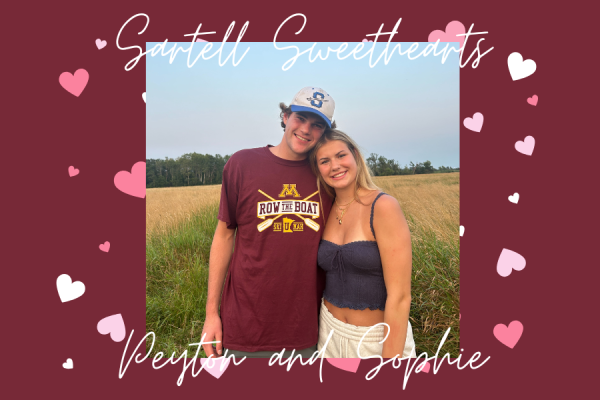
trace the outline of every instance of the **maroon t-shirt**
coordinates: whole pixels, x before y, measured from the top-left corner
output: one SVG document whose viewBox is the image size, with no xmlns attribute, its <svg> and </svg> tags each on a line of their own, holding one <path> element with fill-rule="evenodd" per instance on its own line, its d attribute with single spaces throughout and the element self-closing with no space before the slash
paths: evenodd
<svg viewBox="0 0 600 400">
<path fill-rule="evenodd" d="M 229 229 L 237 229 L 234 250 L 226 279 L 220 308 L 223 331 L 223 344 L 225 348 L 246 352 L 302 349 L 316 345 L 318 338 L 318 313 L 323 286 L 323 277 L 317 266 L 318 246 L 324 227 L 322 204 L 328 217 L 332 200 L 322 191 L 320 201 L 315 178 L 307 161 L 291 161 L 282 159 L 272 154 L 268 147 L 238 151 L 230 158 L 224 168 L 219 214 L 219 220 L 226 222 Z"/>
</svg>

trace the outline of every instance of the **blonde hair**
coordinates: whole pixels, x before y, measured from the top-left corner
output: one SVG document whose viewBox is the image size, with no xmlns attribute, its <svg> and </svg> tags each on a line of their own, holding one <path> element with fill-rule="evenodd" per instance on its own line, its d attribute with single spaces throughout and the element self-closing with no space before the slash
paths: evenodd
<svg viewBox="0 0 600 400">
<path fill-rule="evenodd" d="M 325 182 L 319 170 L 317 160 L 317 152 L 322 146 L 331 141 L 340 141 L 346 144 L 349 150 L 352 154 L 357 164 L 357 172 L 354 198 L 357 202 L 361 203 L 358 197 L 358 193 L 359 189 L 376 190 L 382 190 L 375 185 L 372 179 L 372 173 L 365 160 L 356 142 L 343 132 L 336 129 L 328 129 L 323 134 L 309 154 L 310 164 L 313 172 L 317 178 L 317 184 L 318 190 L 322 186 L 326 192 L 331 198 L 335 198 L 335 190 Z"/>
</svg>

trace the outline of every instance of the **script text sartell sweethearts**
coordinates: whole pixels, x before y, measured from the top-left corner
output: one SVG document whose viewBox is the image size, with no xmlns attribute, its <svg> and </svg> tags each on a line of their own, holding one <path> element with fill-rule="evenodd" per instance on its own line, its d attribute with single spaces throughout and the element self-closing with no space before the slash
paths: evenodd
<svg viewBox="0 0 600 400">
<path fill-rule="evenodd" d="M 292 19 L 300 18 L 304 19 L 302 25 L 295 35 L 301 34 L 308 20 L 305 15 L 298 13 L 291 16 L 281 23 L 275 33 L 273 43 L 276 50 L 285 51 L 293 55 L 282 65 L 282 69 L 287 72 L 300 57 L 306 55 L 310 63 L 320 60 L 326 60 L 329 56 L 334 54 L 340 61 L 351 57 L 357 61 L 368 57 L 370 68 L 375 67 L 383 57 L 386 66 L 396 52 L 401 56 L 406 55 L 409 60 L 413 60 L 423 56 L 440 56 L 443 64 L 451 52 L 460 52 L 460 68 L 468 64 L 473 56 L 476 56 L 471 65 L 476 69 L 482 57 L 491 51 L 493 47 L 482 53 L 479 47 L 484 38 L 479 39 L 475 48 L 463 64 L 463 52 L 453 43 L 421 43 L 415 42 L 403 50 L 407 43 L 391 43 L 397 33 L 402 19 L 401 17 L 390 32 L 382 32 L 384 24 L 380 25 L 377 33 L 364 35 L 374 41 L 363 43 L 355 43 L 353 48 L 349 50 L 349 44 L 345 42 L 334 48 L 320 48 L 317 43 L 303 50 L 294 45 L 282 46 L 277 40 L 280 30 L 290 27 L 285 25 Z M 233 66 L 238 66 L 251 49 L 248 45 L 242 55 L 236 58 L 238 47 L 249 25 L 249 20 L 244 24 L 239 33 L 235 44 L 224 59 L 224 47 L 235 26 L 235 20 L 230 24 L 218 49 L 212 51 L 213 43 L 195 42 L 202 35 L 211 35 L 217 32 L 202 32 L 200 23 L 195 32 L 184 36 L 193 38 L 189 44 L 171 43 L 167 49 L 168 39 L 149 50 L 143 51 L 142 47 L 135 45 L 127 46 L 121 42 L 121 34 L 130 22 L 138 17 L 146 17 L 146 23 L 144 27 L 137 35 L 143 34 L 149 24 L 150 19 L 147 14 L 140 13 L 133 16 L 126 21 L 119 31 L 116 41 L 117 47 L 121 50 L 137 50 L 138 54 L 125 65 L 125 70 L 129 71 L 136 66 L 140 59 L 147 54 L 165 56 L 169 56 L 172 64 L 179 52 L 187 53 L 187 65 L 190 69 L 200 58 L 207 60 L 218 56 L 219 66 L 225 65 L 230 58 Z M 470 35 L 482 35 L 488 32 L 472 32 L 473 23 L 467 32 L 460 36 L 465 36 L 463 47 L 465 49 Z M 387 42 L 381 43 L 379 39 L 387 36 Z M 201 47 L 197 54 L 193 55 L 195 44 L 197 49 Z"/>
</svg>

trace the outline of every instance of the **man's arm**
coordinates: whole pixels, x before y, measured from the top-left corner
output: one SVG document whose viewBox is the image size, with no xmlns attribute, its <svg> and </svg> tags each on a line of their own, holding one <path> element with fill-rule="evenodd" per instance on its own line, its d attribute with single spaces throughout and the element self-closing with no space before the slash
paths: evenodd
<svg viewBox="0 0 600 400">
<path fill-rule="evenodd" d="M 235 229 L 228 229 L 226 222 L 219 220 L 217 226 L 210 251 L 209 268 L 208 288 L 206 306 L 206 315 L 203 328 L 202 335 L 207 334 L 203 342 L 219 341 L 216 345 L 218 355 L 222 355 L 222 328 L 219 310 L 222 289 L 232 254 L 234 242 Z M 218 356 L 214 352 L 211 344 L 204 344 L 203 347 L 207 357 L 211 355 Z"/>
</svg>

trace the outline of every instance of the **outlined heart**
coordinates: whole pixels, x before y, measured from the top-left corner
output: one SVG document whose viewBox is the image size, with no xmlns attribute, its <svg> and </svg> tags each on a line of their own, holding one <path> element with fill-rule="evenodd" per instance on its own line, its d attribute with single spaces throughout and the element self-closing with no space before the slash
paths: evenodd
<svg viewBox="0 0 600 400">
<path fill-rule="evenodd" d="M 106 45 L 107 44 L 106 40 L 102 40 L 98 38 L 95 42 L 96 45 L 99 50 L 103 49 Z"/>
<path fill-rule="evenodd" d="M 533 96 L 527 99 L 527 103 L 533 106 L 536 106 L 538 102 L 538 97 L 537 95 L 533 95 Z"/>
<path fill-rule="evenodd" d="M 461 225 L 459 230 L 461 238 L 463 236 L 465 231 L 465 227 Z"/>
<path fill-rule="evenodd" d="M 119 342 L 123 340 L 125 336 L 125 328 L 124 321 L 121 314 L 116 314 L 106 317 L 99 321 L 97 325 L 97 329 L 100 334 L 105 335 L 109 333 L 112 340 L 116 342 Z"/>
<path fill-rule="evenodd" d="M 206 371 L 216 378 L 219 379 L 223 374 L 229 365 L 230 359 L 222 357 L 214 358 L 214 361 L 207 358 L 201 358 L 200 361 L 203 368 Z"/>
<path fill-rule="evenodd" d="M 520 197 L 518 192 L 517 194 L 516 191 L 514 194 L 508 197 L 508 200 L 513 203 L 516 204 L 518 203 Z"/>
<path fill-rule="evenodd" d="M 127 171 L 121 171 L 116 174 L 114 178 L 114 184 L 119 190 L 129 195 L 141 198 L 145 198 L 146 194 L 146 164 L 143 160 L 134 164 L 131 170 L 131 173 Z"/>
<path fill-rule="evenodd" d="M 63 368 L 68 369 L 73 369 L 73 360 L 70 358 L 68 358 L 65 363 L 62 364 Z"/>
<path fill-rule="evenodd" d="M 507 59 L 510 74 L 513 80 L 514 81 L 522 79 L 527 77 L 533 74 L 536 70 L 536 62 L 530 59 L 524 61 L 521 54 L 517 52 L 514 52 L 509 55 L 508 60 Z"/>
<path fill-rule="evenodd" d="M 512 321 L 508 326 L 501 324 L 497 324 L 494 328 L 493 333 L 497 340 L 511 349 L 515 347 L 515 346 L 520 339 L 522 335 L 524 328 L 523 324 L 519 320 Z"/>
<path fill-rule="evenodd" d="M 525 141 L 517 141 L 515 144 L 515 149 L 519 152 L 526 155 L 531 156 L 535 146 L 535 140 L 532 136 L 528 136 L 523 140 Z"/>
<path fill-rule="evenodd" d="M 73 177 L 79 174 L 80 171 L 72 166 L 69 166 L 68 171 L 70 177 Z"/>
<path fill-rule="evenodd" d="M 505 277 L 509 276 L 512 272 L 512 270 L 520 271 L 524 269 L 526 265 L 526 261 L 524 257 L 517 253 L 511 250 L 504 248 L 502 251 L 497 264 L 497 271 L 500 276 Z"/>
<path fill-rule="evenodd" d="M 67 91 L 77 97 L 79 97 L 82 92 L 85 88 L 89 80 L 89 76 L 88 72 L 84 69 L 79 69 L 73 74 L 67 72 L 63 72 L 59 77 L 59 82 L 62 87 Z"/>
<path fill-rule="evenodd" d="M 104 252 L 109 252 L 110 247 L 110 243 L 109 241 L 105 241 L 104 244 L 100 244 L 99 247 L 100 250 Z"/>
<path fill-rule="evenodd" d="M 56 284 L 58 293 L 60 298 L 63 303 L 74 300 L 80 297 L 84 294 L 85 290 L 85 286 L 81 281 L 72 282 L 71 277 L 67 274 L 61 274 L 57 279 Z"/>
<path fill-rule="evenodd" d="M 461 51 L 464 44 L 465 37 L 464 35 L 466 32 L 464 25 L 458 21 L 453 21 L 448 23 L 445 31 L 439 30 L 435 30 L 430 33 L 428 38 L 428 42 L 436 42 L 439 38 L 440 42 L 459 42 Z M 464 36 L 455 36 L 458 34 L 462 34 Z"/>
<path fill-rule="evenodd" d="M 358 369 L 361 359 L 359 358 L 327 358 L 326 360 L 333 366 L 339 369 L 350 372 L 355 373 Z"/>
<path fill-rule="evenodd" d="M 484 118 L 482 114 L 478 112 L 473 115 L 473 118 L 468 117 L 464 119 L 464 123 L 463 121 L 464 126 L 468 129 L 476 132 L 480 132 L 483 124 Z"/>
</svg>

